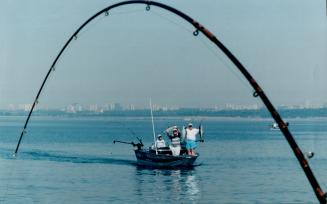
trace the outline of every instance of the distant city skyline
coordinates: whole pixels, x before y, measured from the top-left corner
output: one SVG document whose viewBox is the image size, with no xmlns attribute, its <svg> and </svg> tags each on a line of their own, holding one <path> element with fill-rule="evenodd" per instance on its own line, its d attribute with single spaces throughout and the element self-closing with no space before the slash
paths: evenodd
<svg viewBox="0 0 327 204">
<path fill-rule="evenodd" d="M 117 101 L 123 104 L 133 104 L 137 107 L 146 106 L 150 97 L 159 104 L 165 104 L 170 107 L 209 107 L 222 106 L 226 104 L 253 105 L 261 106 L 261 100 L 252 97 L 253 90 L 224 55 L 200 34 L 197 38 L 191 34 L 195 30 L 182 20 L 169 13 L 154 7 L 147 12 L 143 5 L 121 7 L 112 11 L 109 16 L 102 16 L 87 26 L 73 43 L 69 46 L 53 72 L 40 97 L 38 107 L 61 107 L 78 102 L 82 104 L 105 104 L 109 101 Z M 264 0 L 208 1 L 178 1 L 168 0 L 163 2 L 174 7 L 193 17 L 215 34 L 241 61 L 262 87 L 275 106 L 323 106 L 327 100 L 327 58 L 327 40 L 326 5 L 324 0 L 311 1 L 299 0 L 272 1 Z M 3 29 L 0 35 L 0 109 L 8 108 L 8 105 L 31 104 L 52 62 L 65 42 L 78 26 L 93 14 L 116 1 L 99 0 L 89 1 L 45 1 L 38 0 L 29 2 L 4 1 L 0 3 L 0 24 Z"/>
<path fill-rule="evenodd" d="M 64 106 L 60 107 L 56 107 L 38 106 L 35 110 L 59 110 L 64 111 L 68 113 L 75 113 L 83 111 L 99 112 L 100 113 L 106 111 L 119 111 L 130 110 L 128 111 L 150 109 L 149 105 L 137 106 L 133 104 L 110 103 L 102 104 L 86 104 L 74 103 L 72 104 L 68 104 Z M 254 104 L 233 104 L 227 103 L 227 104 L 211 106 L 209 107 L 200 107 L 192 106 L 194 107 L 180 106 L 173 105 L 171 106 L 163 104 L 152 104 L 152 109 L 155 111 L 171 111 L 178 110 L 186 108 L 203 109 L 220 110 L 256 110 L 266 108 L 262 105 Z M 319 105 L 314 105 L 307 102 L 303 104 L 299 105 L 282 105 L 276 106 L 277 108 L 294 109 L 306 109 L 327 108 L 327 103 Z M 10 103 L 6 108 L 2 108 L 1 110 L 17 111 L 18 110 L 29 111 L 32 104 L 21 104 L 15 105 Z"/>
</svg>

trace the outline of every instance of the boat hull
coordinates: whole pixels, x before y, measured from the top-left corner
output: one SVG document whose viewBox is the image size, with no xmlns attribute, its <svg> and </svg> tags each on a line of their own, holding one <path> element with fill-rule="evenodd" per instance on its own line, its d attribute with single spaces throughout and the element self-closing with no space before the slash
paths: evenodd
<svg viewBox="0 0 327 204">
<path fill-rule="evenodd" d="M 141 149 L 142 150 L 135 150 L 135 154 L 137 159 L 137 164 L 141 166 L 155 167 L 159 168 L 163 168 L 184 167 L 192 167 L 195 161 L 198 157 L 198 155 L 194 156 L 184 154 L 179 156 L 175 156 L 163 154 L 157 154 L 153 151 Z"/>
</svg>

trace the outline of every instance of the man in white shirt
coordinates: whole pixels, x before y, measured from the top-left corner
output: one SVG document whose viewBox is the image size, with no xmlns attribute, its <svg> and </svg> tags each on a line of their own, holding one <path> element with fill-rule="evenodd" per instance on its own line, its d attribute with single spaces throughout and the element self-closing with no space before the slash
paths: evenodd
<svg viewBox="0 0 327 204">
<path fill-rule="evenodd" d="M 199 132 L 199 129 L 193 128 L 193 127 L 192 123 L 189 123 L 187 128 L 186 129 L 186 147 L 188 154 L 188 155 L 192 155 L 195 156 L 196 154 L 195 150 L 196 146 L 196 136 Z"/>
<path fill-rule="evenodd" d="M 166 147 L 165 141 L 163 139 L 161 135 L 158 135 L 156 142 L 156 147 L 159 148 Z"/>
</svg>

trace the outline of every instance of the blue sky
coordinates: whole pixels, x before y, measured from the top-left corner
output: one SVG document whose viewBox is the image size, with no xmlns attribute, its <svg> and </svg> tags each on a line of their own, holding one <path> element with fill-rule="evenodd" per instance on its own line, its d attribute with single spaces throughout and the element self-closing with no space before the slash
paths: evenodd
<svg viewBox="0 0 327 204">
<path fill-rule="evenodd" d="M 118 102 L 127 104 L 146 105 L 151 96 L 153 103 L 170 105 L 200 107 L 219 105 L 227 103 L 240 104 L 261 103 L 251 97 L 252 89 L 225 56 L 201 35 L 195 38 L 192 34 L 193 28 L 185 22 L 172 14 L 154 7 L 147 13 L 143 5 L 133 5 L 114 9 L 108 17 L 102 16 L 90 24 L 69 47 L 61 58 L 40 99 L 40 106 L 58 107 L 76 102 L 84 104 L 96 103 L 100 104 Z M 176 1 L 170 0 L 164 2 L 191 16 L 212 31 L 239 59 L 248 69 L 276 105 L 292 105 L 308 103 L 315 104 L 327 104 L 327 28 L 326 5 L 324 0 L 277 0 L 273 1 L 263 0 L 231 0 Z M 32 102 L 43 79 L 56 55 L 69 37 L 84 21 L 99 10 L 116 2 L 100 0 L 88 1 L 77 0 L 65 1 L 61 0 L 53 1 L 34 0 L 28 1 L 17 1 L 3 0 L 0 7 L 1 19 L 0 48 L 0 108 L 4 108 L 11 104 L 23 104 Z"/>
</svg>

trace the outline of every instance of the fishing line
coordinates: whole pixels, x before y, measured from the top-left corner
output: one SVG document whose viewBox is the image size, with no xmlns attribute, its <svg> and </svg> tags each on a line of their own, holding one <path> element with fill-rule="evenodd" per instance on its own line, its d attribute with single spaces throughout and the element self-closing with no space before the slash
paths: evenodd
<svg viewBox="0 0 327 204">
<path fill-rule="evenodd" d="M 108 17 L 104 15 L 102 15 L 92 21 L 92 23 L 80 31 L 75 37 L 74 41 L 79 39 L 81 37 L 87 34 L 90 30 L 94 28 L 101 22 L 106 18 Z M 75 30 L 75 29 L 76 28 L 72 29 Z"/>
<path fill-rule="evenodd" d="M 208 44 L 207 40 L 202 38 L 203 37 L 199 37 L 199 43 L 200 41 L 202 45 L 206 47 L 211 54 L 228 68 L 227 70 L 233 75 L 246 87 L 248 87 L 247 91 L 248 90 L 251 90 L 252 87 L 250 86 L 248 82 L 246 82 L 244 78 L 241 78 L 240 74 L 234 69 L 233 69 L 229 63 L 227 63 L 226 59 L 221 56 L 217 51 L 217 49 L 213 50 L 213 48 L 209 45 Z M 253 92 L 249 91 L 250 95 L 252 95 L 252 93 Z"/>
<path fill-rule="evenodd" d="M 92 21 L 91 25 L 89 25 L 81 30 L 76 37 L 78 37 L 74 40 L 78 40 L 78 38 L 84 35 L 90 31 L 90 30 L 94 28 L 100 24 L 100 22 L 104 21 L 104 19 L 109 18 L 111 17 L 109 16 L 117 16 L 121 15 L 132 14 L 137 13 L 144 12 L 144 9 L 129 9 L 131 10 L 123 11 L 118 11 L 114 10 L 105 12 L 104 14 L 98 17 Z"/>
<path fill-rule="evenodd" d="M 236 72 L 236 70 L 232 69 L 230 65 L 230 64 L 227 63 L 226 60 L 222 59 L 222 56 L 217 53 L 215 48 L 215 50 L 214 51 L 212 47 L 208 45 L 207 41 L 203 41 L 205 40 L 201 38 L 199 38 L 199 40 L 213 55 L 214 56 L 227 67 L 230 68 L 226 70 L 228 70 L 240 80 L 245 86 L 250 88 L 250 85 L 244 81 L 246 80 L 242 78 Z M 181 29 L 188 32 L 193 32 L 193 30 L 188 27 L 187 27 L 182 23 L 178 23 L 168 17 L 165 16 L 153 10 L 150 10 L 150 12 L 154 14 L 160 18 L 175 25 L 176 26 Z"/>
<path fill-rule="evenodd" d="M 129 14 L 138 13 L 142 12 L 143 14 L 144 10 L 143 8 L 141 9 L 131 9 L 127 11 L 121 11 L 113 10 L 107 13 L 107 15 L 105 12 L 105 15 L 109 16 L 113 15 L 112 16 L 116 15 Z"/>
<path fill-rule="evenodd" d="M 179 22 L 181 23 L 176 22 L 170 18 L 163 15 L 158 12 L 157 12 L 152 9 L 152 10 L 149 11 L 154 14 L 161 19 L 166 20 L 164 21 L 169 22 L 173 24 L 177 27 L 181 29 L 182 30 L 189 32 L 193 32 L 193 30 L 188 27 L 186 27 L 183 23 Z"/>
<path fill-rule="evenodd" d="M 121 125 L 129 131 L 134 137 L 138 137 L 134 131 L 130 128 L 126 126 L 123 122 L 116 121 L 113 121 L 109 123 L 113 123 L 120 124 Z"/>
<path fill-rule="evenodd" d="M 200 36 L 198 36 L 200 44 L 202 44 L 219 62 L 223 63 L 225 70 L 228 70 L 232 75 L 238 79 L 245 88 L 245 92 L 246 90 L 250 96 L 252 96 L 254 92 L 252 87 L 245 78 L 241 76 L 239 72 L 236 72 L 239 70 L 237 70 L 230 66 L 232 65 L 226 61 L 226 58 L 225 58 L 219 54 L 223 52 L 219 49 L 218 51 L 208 44 L 209 43 L 207 39 L 203 39 L 202 35 Z M 260 100 L 256 100 L 257 105 L 259 105 L 259 107 L 263 107 L 265 104 Z"/>
<path fill-rule="evenodd" d="M 252 94 L 252 90 L 250 86 L 245 80 L 245 79 L 240 77 L 239 73 L 235 72 L 238 70 L 233 69 L 230 64 L 227 63 L 225 59 L 223 59 L 221 55 L 217 53 L 216 48 L 214 51 L 212 47 L 208 45 L 207 41 L 204 41 L 206 40 L 199 36 L 198 36 L 201 43 L 213 56 L 225 65 L 228 69 L 225 70 L 227 70 L 239 80 L 247 89 L 246 89 L 251 96 Z M 152 9 L 149 11 L 154 14 L 160 18 L 170 23 L 171 23 L 182 30 L 189 32 L 193 32 L 193 30 L 188 27 L 186 27 L 183 23 L 179 23 L 175 21 L 170 18 L 163 15 L 158 12 L 157 12 Z"/>
</svg>

